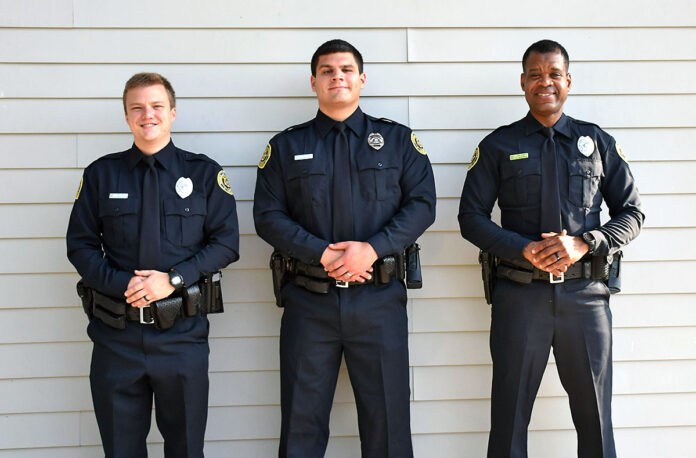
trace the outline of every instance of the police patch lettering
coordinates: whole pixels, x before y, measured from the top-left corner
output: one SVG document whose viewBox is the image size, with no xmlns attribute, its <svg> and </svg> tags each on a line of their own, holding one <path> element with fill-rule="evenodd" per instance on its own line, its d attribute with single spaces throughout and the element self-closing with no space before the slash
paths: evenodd
<svg viewBox="0 0 696 458">
<path fill-rule="evenodd" d="M 83 182 L 84 176 L 82 176 L 80 181 L 78 189 L 76 194 L 75 199 L 76 200 L 79 198 L 83 184 Z"/>
<path fill-rule="evenodd" d="M 427 154 L 423 146 L 415 134 L 415 132 L 411 132 L 411 140 L 414 147 L 420 154 L 425 155 Z"/>
<path fill-rule="evenodd" d="M 220 188 L 227 193 L 231 195 L 233 195 L 233 193 L 230 186 L 228 178 L 224 170 L 220 170 L 217 176 L 217 181 Z"/>
<path fill-rule="evenodd" d="M 479 149 L 478 145 L 473 155 L 468 168 L 467 170 L 471 170 L 476 164 L 479 158 L 480 153 Z"/>
<path fill-rule="evenodd" d="M 266 147 L 260 160 L 258 167 L 261 169 L 263 169 L 267 163 L 271 156 L 271 146 L 269 142 Z"/>
</svg>

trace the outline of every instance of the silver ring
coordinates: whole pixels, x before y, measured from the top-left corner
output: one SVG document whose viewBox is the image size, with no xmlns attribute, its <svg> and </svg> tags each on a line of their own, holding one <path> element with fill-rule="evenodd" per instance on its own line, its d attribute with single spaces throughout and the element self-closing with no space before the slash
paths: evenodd
<svg viewBox="0 0 696 458">
<path fill-rule="evenodd" d="M 560 257 L 557 252 L 555 253 L 554 253 L 556 257 L 556 260 L 560 260 Z"/>
<path fill-rule="evenodd" d="M 150 302 L 150 301 L 147 297 L 147 295 L 144 295 L 143 298 L 144 298 L 146 302 Z"/>
<path fill-rule="evenodd" d="M 351 272 L 347 271 L 345 274 L 346 276 L 351 277 L 352 277 L 353 274 Z"/>
</svg>

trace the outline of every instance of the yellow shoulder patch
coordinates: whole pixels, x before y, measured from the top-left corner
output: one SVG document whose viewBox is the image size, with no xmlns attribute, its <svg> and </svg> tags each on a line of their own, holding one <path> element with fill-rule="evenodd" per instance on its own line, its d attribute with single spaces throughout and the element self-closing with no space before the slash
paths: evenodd
<svg viewBox="0 0 696 458">
<path fill-rule="evenodd" d="M 271 146 L 269 142 L 266 147 L 260 160 L 258 167 L 261 169 L 263 169 L 267 163 L 271 156 Z"/>
<path fill-rule="evenodd" d="M 412 130 L 411 135 L 411 140 L 414 147 L 419 153 L 423 155 L 427 155 L 425 149 L 415 134 Z"/>
<path fill-rule="evenodd" d="M 224 170 L 220 170 L 217 176 L 217 181 L 220 188 L 225 192 L 233 196 L 234 195 L 231 189 L 228 178 Z"/>
<path fill-rule="evenodd" d="M 471 170 L 476 164 L 479 159 L 480 151 L 478 145 L 473 155 L 467 170 Z"/>
<path fill-rule="evenodd" d="M 76 194 L 75 199 L 76 200 L 79 198 L 83 184 L 84 176 L 84 174 L 81 178 L 78 189 Z"/>
<path fill-rule="evenodd" d="M 619 156 L 627 163 L 628 163 L 627 159 L 620 145 L 618 144 L 616 144 L 616 149 Z"/>
</svg>

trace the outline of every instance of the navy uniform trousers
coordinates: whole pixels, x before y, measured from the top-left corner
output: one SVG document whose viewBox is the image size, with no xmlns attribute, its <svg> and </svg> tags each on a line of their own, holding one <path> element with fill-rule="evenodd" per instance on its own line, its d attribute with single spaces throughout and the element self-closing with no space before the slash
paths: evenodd
<svg viewBox="0 0 696 458">
<path fill-rule="evenodd" d="M 284 286 L 282 293 L 285 306 L 282 319 L 280 348 L 281 366 L 281 400 L 283 413 L 279 456 L 301 458 L 323 457 L 329 436 L 329 417 L 342 355 L 344 356 L 356 400 L 363 457 L 411 457 L 413 453 L 410 439 L 408 338 L 405 285 L 394 279 L 389 285 L 371 285 L 351 286 L 347 288 L 330 287 L 329 294 L 313 293 L 291 283 Z"/>
<path fill-rule="evenodd" d="M 111 328 L 97 319 L 92 319 L 87 331 L 94 343 L 90 379 L 93 402 L 105 452 L 107 458 L 147 458 L 145 439 L 150 429 L 153 393 L 157 425 L 165 441 L 165 457 L 197 458 L 202 456 L 208 401 L 208 318 L 199 316 L 177 319 L 173 327 L 165 331 L 160 331 L 152 326 L 129 321 L 123 330 Z"/>
<path fill-rule="evenodd" d="M 488 457 L 527 457 L 527 430 L 533 405 L 552 346 L 557 369 L 563 386 L 569 395 L 571 412 L 578 436 L 578 458 L 616 457 L 611 422 L 612 363 L 611 313 L 609 307 L 609 290 L 601 280 L 576 279 L 557 284 L 537 280 L 527 285 L 499 279 L 493 292 L 492 320 L 490 342 L 493 367 L 491 432 L 489 438 Z"/>
</svg>

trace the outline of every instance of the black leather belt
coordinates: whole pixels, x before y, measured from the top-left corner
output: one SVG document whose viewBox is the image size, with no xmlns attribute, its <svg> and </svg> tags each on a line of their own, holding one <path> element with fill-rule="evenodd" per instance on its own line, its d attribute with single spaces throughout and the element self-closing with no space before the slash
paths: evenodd
<svg viewBox="0 0 696 458">
<path fill-rule="evenodd" d="M 585 279 L 606 280 L 607 278 L 605 273 L 607 264 L 605 258 L 601 257 L 594 257 L 593 259 L 581 260 L 570 266 L 567 271 L 559 277 L 557 277 L 548 272 L 538 269 L 528 262 L 523 263 L 519 261 L 499 258 L 496 268 L 496 277 L 502 278 L 525 284 L 529 284 L 534 280 L 545 281 L 551 283 L 561 283 L 566 280 L 579 279 Z M 597 274 L 601 271 L 601 275 Z"/>
</svg>

